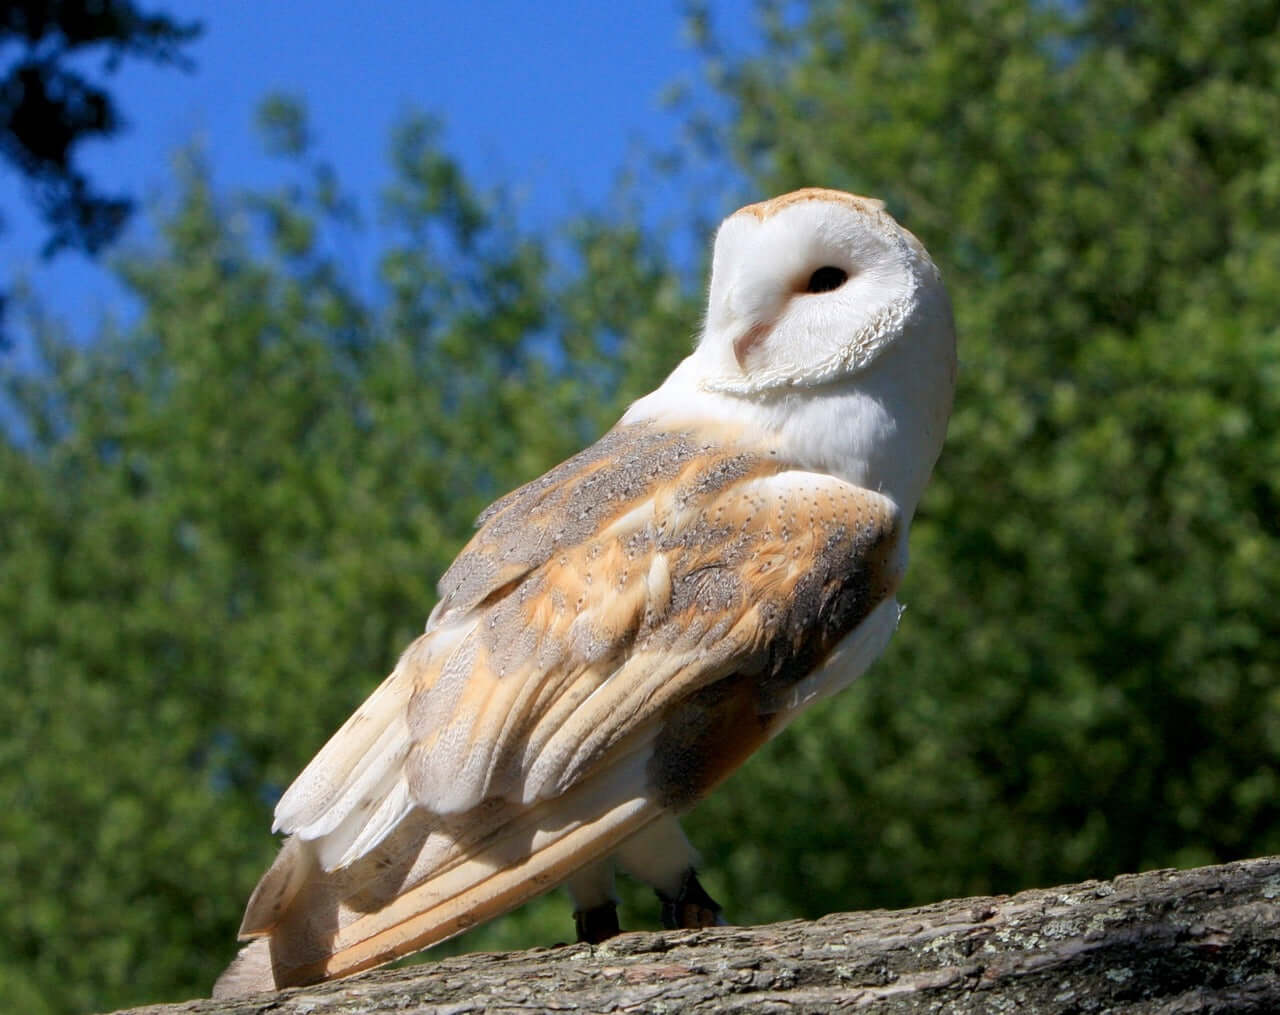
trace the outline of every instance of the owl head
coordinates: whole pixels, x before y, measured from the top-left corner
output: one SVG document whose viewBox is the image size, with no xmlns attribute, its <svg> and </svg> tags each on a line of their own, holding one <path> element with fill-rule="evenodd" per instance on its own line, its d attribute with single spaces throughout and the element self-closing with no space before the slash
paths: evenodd
<svg viewBox="0 0 1280 1015">
<path fill-rule="evenodd" d="M 888 349 L 920 335 L 930 339 L 952 335 L 950 307 L 938 272 L 921 243 L 886 212 L 882 202 L 833 190 L 808 188 L 745 207 L 726 219 L 716 235 L 706 320 L 698 349 L 705 389 L 740 395 L 755 395 L 820 386 L 865 370 Z"/>
</svg>

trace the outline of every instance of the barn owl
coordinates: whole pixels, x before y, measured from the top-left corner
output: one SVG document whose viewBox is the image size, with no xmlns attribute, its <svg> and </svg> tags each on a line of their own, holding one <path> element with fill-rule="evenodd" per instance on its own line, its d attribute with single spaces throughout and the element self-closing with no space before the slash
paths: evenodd
<svg viewBox="0 0 1280 1015">
<path fill-rule="evenodd" d="M 638 400 L 599 442 L 493 504 L 477 521 L 477 532 L 439 582 L 439 604 L 389 676 L 326 744 L 279 800 L 274 827 L 289 837 L 249 900 L 239 934 L 251 941 L 217 982 L 215 996 L 234 996 L 349 975 L 431 946 L 565 882 L 572 893 L 579 939 L 598 942 L 618 932 L 612 880 L 614 862 L 655 889 L 668 927 L 720 923 L 720 910 L 696 879 L 693 852 L 676 819 L 807 706 L 847 686 L 879 656 L 898 623 L 897 589 L 907 563 L 907 528 L 941 448 L 952 402 L 956 363 L 952 311 L 938 272 L 922 245 L 875 201 L 831 190 L 806 189 L 742 208 L 716 234 L 705 324 L 694 350 L 654 392 Z"/>
</svg>

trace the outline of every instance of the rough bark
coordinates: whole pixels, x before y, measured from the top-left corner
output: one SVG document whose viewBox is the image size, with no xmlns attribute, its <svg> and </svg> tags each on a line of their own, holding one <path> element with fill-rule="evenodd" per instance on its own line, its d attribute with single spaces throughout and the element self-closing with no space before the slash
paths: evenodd
<svg viewBox="0 0 1280 1015">
<path fill-rule="evenodd" d="M 475 954 L 234 1002 L 199 1001 L 135 1009 L 148 1015 L 403 1013 L 541 1012 L 916 1012 L 1133 1013 L 1280 1012 L 1280 856 L 1186 871 L 1164 870 L 1003 897 L 952 900 L 909 910 L 834 914 L 813 922 L 797 921 L 758 927 L 622 935 L 601 946 L 578 945 L 505 954 Z"/>
</svg>

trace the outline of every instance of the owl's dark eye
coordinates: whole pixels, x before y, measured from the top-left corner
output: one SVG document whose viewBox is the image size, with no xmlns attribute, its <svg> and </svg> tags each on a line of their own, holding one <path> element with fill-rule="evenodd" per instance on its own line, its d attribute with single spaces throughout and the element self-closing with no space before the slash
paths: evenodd
<svg viewBox="0 0 1280 1015">
<path fill-rule="evenodd" d="M 842 269 L 834 266 L 823 266 L 815 271 L 809 278 L 805 291 L 809 293 L 819 293 L 831 291 L 840 287 L 848 279 L 848 273 Z"/>
</svg>

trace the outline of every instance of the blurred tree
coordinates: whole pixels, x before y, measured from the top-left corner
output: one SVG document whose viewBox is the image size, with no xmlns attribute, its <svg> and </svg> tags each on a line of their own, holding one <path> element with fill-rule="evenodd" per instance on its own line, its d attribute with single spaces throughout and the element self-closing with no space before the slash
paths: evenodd
<svg viewBox="0 0 1280 1015">
<path fill-rule="evenodd" d="M 279 192 L 219 200 L 197 160 L 181 169 L 181 201 L 165 222 L 159 250 L 121 262 L 121 272 L 146 310 L 138 325 L 81 348 L 35 316 L 45 370 L 9 383 L 18 424 L 0 443 L 0 684 L 7 727 L 0 746 L 0 996 L 13 1011 L 75 1011 L 203 993 L 234 951 L 234 930 L 248 890 L 276 848 L 268 832 L 274 798 L 420 629 L 433 601 L 433 585 L 488 500 L 580 445 L 587 406 L 610 395 L 584 378 L 549 320 L 543 252 L 514 232 L 500 196 L 475 194 L 438 148 L 430 121 L 411 119 L 393 139 L 394 182 L 382 205 L 387 236 L 376 310 L 348 284 L 335 253 L 353 222 L 352 203 L 308 150 L 306 124 L 295 104 L 275 99 L 263 111 L 272 148 L 298 163 L 297 182 Z"/>
<path fill-rule="evenodd" d="M 696 15 L 715 82 L 731 106 L 725 148 L 765 195 L 816 182 L 881 196 L 937 257 L 954 295 L 961 349 L 961 382 L 947 447 L 915 528 L 902 627 L 881 664 L 849 696 L 810 716 L 694 818 L 705 852 L 732 858 L 725 896 L 754 919 L 907 902 L 1280 852 L 1280 258 L 1280 26 L 1273 2 L 1199 4 L 1191 24 L 1177 8 L 1112 2 L 1035 5 L 1003 0 L 963 5 L 926 1 L 761 5 L 768 45 L 757 58 L 720 53 L 704 15 Z"/>
<path fill-rule="evenodd" d="M 1114 4 L 764 4 L 765 47 L 747 58 L 702 42 L 727 114 L 690 122 L 749 176 L 752 197 L 810 183 L 880 194 L 933 251 L 951 283 L 962 340 L 962 384 L 947 450 L 917 522 L 901 632 L 871 675 L 773 743 L 691 817 L 713 892 L 744 922 L 1280 851 L 1280 479 L 1280 160 L 1277 29 L 1264 4 L 1207 3 L 1188 14 Z M 80 349 L 35 316 L 48 368 L 10 385 L 18 424 L 0 440 L 0 692 L 11 726 L 0 739 L 0 994 L 16 1011 L 70 1011 L 203 993 L 229 956 L 242 901 L 275 847 L 266 832 L 273 798 L 390 665 L 431 608 L 433 584 L 484 503 L 590 440 L 682 355 L 697 321 L 698 281 L 673 268 L 661 239 L 613 215 L 575 223 L 563 264 L 519 233 L 501 196 L 475 193 L 420 118 L 396 133 L 378 294 L 353 286 L 335 253 L 355 221 L 350 200 L 312 152 L 298 106 L 276 100 L 263 113 L 271 147 L 297 163 L 296 185 L 231 201 L 216 195 L 198 163 L 186 166 L 160 249 L 121 266 L 147 312 L 139 325 Z M 552 902 L 479 930 L 467 947 L 546 943 L 568 935 L 564 903 Z M 652 925 L 649 901 L 625 914 L 629 926 Z"/>
<path fill-rule="evenodd" d="M 126 125 L 109 91 L 84 73 L 84 56 L 104 52 L 102 71 L 112 74 L 127 57 L 187 69 L 192 65 L 182 51 L 202 30 L 197 22 L 180 23 L 160 14 L 146 13 L 129 0 L 23 0 L 0 5 L 0 48 L 5 48 L 7 67 L 0 76 L 0 156 L 30 183 L 34 202 L 50 233 L 43 250 L 46 257 L 68 247 L 93 255 L 116 238 L 134 207 L 128 196 L 99 193 L 76 162 L 76 149 L 85 140 L 111 138 Z"/>
</svg>

